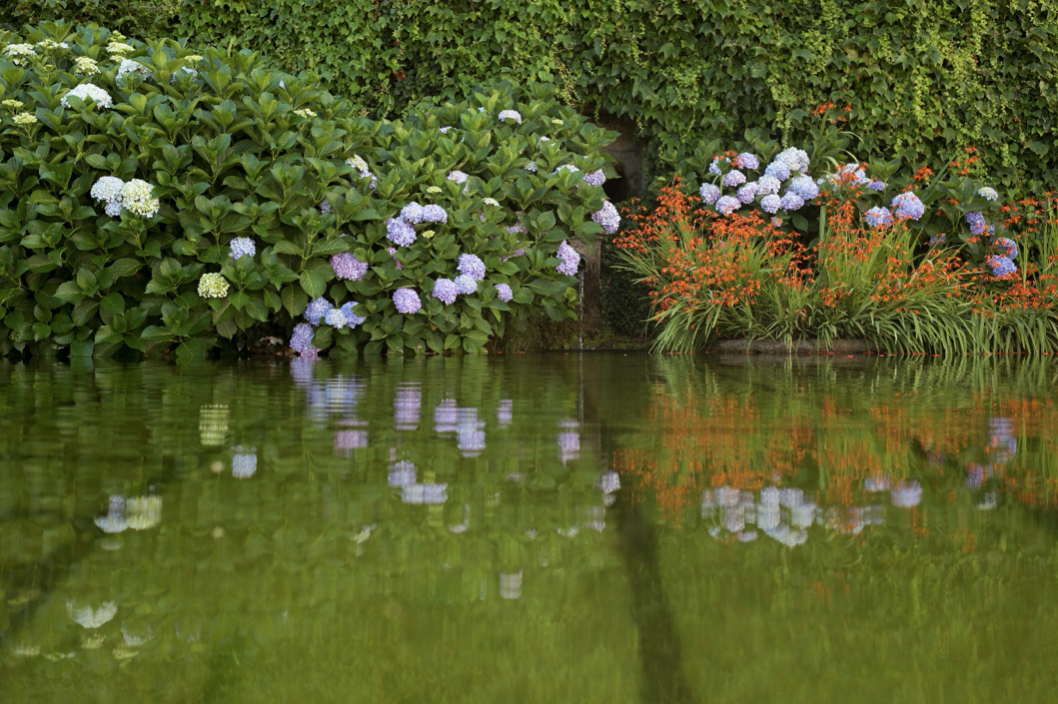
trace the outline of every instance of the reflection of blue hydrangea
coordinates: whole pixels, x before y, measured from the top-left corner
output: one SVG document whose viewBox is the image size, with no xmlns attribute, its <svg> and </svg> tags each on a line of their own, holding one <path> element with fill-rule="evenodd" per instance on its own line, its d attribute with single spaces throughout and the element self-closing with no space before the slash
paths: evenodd
<svg viewBox="0 0 1058 704">
<path fill-rule="evenodd" d="M 354 307 L 358 304 L 354 301 L 350 301 L 342 305 L 340 309 L 346 321 L 346 326 L 350 328 L 355 327 L 363 323 L 367 318 L 357 315 L 354 311 Z"/>
<path fill-rule="evenodd" d="M 924 205 L 915 193 L 908 191 L 898 195 L 892 200 L 892 205 L 895 209 L 895 217 L 900 220 L 906 220 L 908 219 L 917 221 L 924 213 Z"/>
<path fill-rule="evenodd" d="M 738 186 L 746 182 L 746 175 L 737 170 L 733 169 L 722 176 L 722 185 L 729 187 L 733 187 Z"/>
<path fill-rule="evenodd" d="M 748 204 L 754 200 L 757 192 L 757 186 L 756 182 L 751 182 L 746 184 L 737 190 L 736 196 L 741 203 Z"/>
<path fill-rule="evenodd" d="M 503 283 L 495 284 L 495 287 L 498 299 L 505 302 L 510 302 L 513 297 L 513 293 L 509 284 Z"/>
<path fill-rule="evenodd" d="M 720 190 L 716 185 L 709 183 L 705 183 L 700 186 L 699 194 L 703 202 L 709 205 L 714 204 L 720 195 Z"/>
<path fill-rule="evenodd" d="M 765 176 L 772 177 L 780 181 L 784 181 L 790 177 L 790 169 L 788 165 L 782 162 L 774 161 L 765 168 Z"/>
<path fill-rule="evenodd" d="M 982 187 L 977 191 L 977 195 L 989 201 L 996 201 L 998 198 L 998 194 L 996 190 L 990 187 Z"/>
<path fill-rule="evenodd" d="M 993 256 L 986 257 L 986 261 L 992 266 L 994 276 L 998 277 L 1016 273 L 1017 268 L 1013 261 L 1009 258 L 1004 256 Z"/>
<path fill-rule="evenodd" d="M 873 227 L 880 228 L 888 226 L 893 223 L 893 218 L 891 213 L 887 208 L 881 207 L 873 207 L 864 213 L 864 220 Z"/>
<path fill-rule="evenodd" d="M 474 294 L 477 290 L 477 281 L 471 276 L 464 274 L 456 277 L 454 283 L 459 294 Z"/>
<path fill-rule="evenodd" d="M 986 231 L 987 224 L 982 213 L 977 211 L 972 211 L 964 213 L 964 218 L 970 226 L 971 235 L 981 235 Z"/>
<path fill-rule="evenodd" d="M 778 211 L 781 206 L 781 200 L 779 196 L 775 194 L 770 194 L 763 197 L 760 202 L 761 209 L 768 213 L 774 213 Z"/>
<path fill-rule="evenodd" d="M 795 193 L 786 193 L 781 199 L 780 204 L 781 208 L 788 211 L 794 211 L 800 209 L 804 204 L 804 199 Z"/>
<path fill-rule="evenodd" d="M 757 180 L 757 195 L 762 196 L 774 194 L 777 195 L 781 187 L 781 180 L 773 176 L 766 175 Z"/>
<path fill-rule="evenodd" d="M 484 263 L 477 255 L 471 254 L 460 254 L 458 260 L 457 269 L 460 274 L 468 275 L 476 281 L 480 281 L 485 277 L 486 271 L 486 267 Z"/>
<path fill-rule="evenodd" d="M 796 194 L 806 201 L 816 198 L 819 194 L 819 187 L 811 177 L 807 176 L 798 176 L 790 181 L 788 185 L 788 191 Z"/>
<path fill-rule="evenodd" d="M 887 186 L 886 182 L 880 180 L 874 179 L 867 184 L 867 188 L 875 191 L 880 192 L 884 191 Z"/>
<path fill-rule="evenodd" d="M 454 303 L 459 293 L 458 287 L 452 280 L 445 278 L 440 278 L 435 281 L 432 292 L 433 296 L 447 305 Z"/>
<path fill-rule="evenodd" d="M 334 306 L 324 298 L 320 297 L 310 302 L 306 307 L 303 315 L 306 320 L 313 325 L 318 325 L 320 321 Z"/>
<path fill-rule="evenodd" d="M 229 254 L 232 259 L 237 259 L 243 256 L 247 256 L 254 257 L 256 253 L 256 249 L 254 241 L 250 238 L 246 237 L 236 237 L 231 240 L 229 244 L 230 247 Z"/>
<path fill-rule="evenodd" d="M 400 246 L 407 246 L 413 243 L 416 239 L 416 234 L 413 226 L 401 219 L 390 218 L 386 221 L 387 237 L 391 242 Z"/>
<path fill-rule="evenodd" d="M 995 240 L 994 245 L 1005 250 L 1005 256 L 1012 260 L 1017 258 L 1019 251 L 1017 244 L 1009 238 L 1003 237 Z"/>
<path fill-rule="evenodd" d="M 722 214 L 727 215 L 741 207 L 741 202 L 736 198 L 729 196 L 721 196 L 716 202 L 716 210 Z"/>
<path fill-rule="evenodd" d="M 758 157 L 751 153 L 740 153 L 733 161 L 734 165 L 744 169 L 754 170 L 758 169 L 760 164 Z"/>
</svg>

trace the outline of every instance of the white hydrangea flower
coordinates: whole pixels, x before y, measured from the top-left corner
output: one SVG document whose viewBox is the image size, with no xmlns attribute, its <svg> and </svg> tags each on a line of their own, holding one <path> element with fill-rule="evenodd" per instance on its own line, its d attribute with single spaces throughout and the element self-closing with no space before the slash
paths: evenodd
<svg viewBox="0 0 1058 704">
<path fill-rule="evenodd" d="M 33 114 L 26 112 L 22 112 L 15 115 L 13 119 L 14 124 L 21 126 L 28 126 L 38 122 L 37 118 Z"/>
<path fill-rule="evenodd" d="M 183 56 L 183 60 L 196 63 L 202 61 L 203 57 L 199 55 L 195 54 L 191 54 L 184 57 Z"/>
<path fill-rule="evenodd" d="M 432 194 L 439 194 L 443 192 L 442 188 L 435 186 L 431 186 L 426 189 L 427 193 Z"/>
<path fill-rule="evenodd" d="M 106 48 L 109 53 L 120 56 L 126 53 L 134 51 L 134 48 L 128 44 L 116 41 L 113 41 L 108 44 Z"/>
<path fill-rule="evenodd" d="M 107 202 L 104 208 L 105 214 L 111 217 L 119 217 L 124 207 L 120 201 L 115 202 Z"/>
<path fill-rule="evenodd" d="M 205 298 L 223 298 L 228 294 L 229 288 L 229 284 L 223 276 L 219 273 L 208 273 L 201 276 L 198 288 L 199 295 Z"/>
<path fill-rule="evenodd" d="M 492 206 L 499 206 L 500 204 L 496 199 L 490 198 L 484 198 L 484 204 Z"/>
<path fill-rule="evenodd" d="M 61 100 L 62 105 L 66 107 L 70 107 L 68 100 L 71 96 L 85 100 L 90 99 L 96 103 L 99 107 L 106 108 L 112 107 L 113 103 L 111 96 L 104 90 L 90 83 L 85 83 L 77 86 L 68 92 Z"/>
<path fill-rule="evenodd" d="M 7 99 L 0 102 L 0 106 L 2 106 L 13 111 L 20 110 L 25 104 L 21 101 L 13 99 Z"/>
<path fill-rule="evenodd" d="M 74 67 L 76 75 L 87 76 L 98 75 L 100 72 L 97 61 L 89 57 L 82 56 L 75 59 L 75 65 Z"/>
<path fill-rule="evenodd" d="M 148 182 L 138 179 L 134 179 L 126 183 L 122 190 L 121 196 L 124 207 L 134 214 L 147 219 L 154 217 L 160 206 L 160 201 L 153 197 L 153 186 Z"/>
<path fill-rule="evenodd" d="M 125 182 L 121 179 L 113 176 L 103 176 L 97 180 L 90 190 L 90 195 L 97 200 L 104 201 L 109 203 L 114 202 L 120 203 Z"/>
<path fill-rule="evenodd" d="M 302 108 L 304 109 L 295 110 L 294 114 L 304 118 L 309 119 L 316 117 L 316 113 L 310 109 L 306 108 Z"/>
<path fill-rule="evenodd" d="M 186 67 L 181 67 L 172 73 L 170 80 L 170 83 L 174 83 L 177 79 L 178 75 L 185 74 L 189 75 L 190 78 L 194 78 L 198 76 L 198 71 L 192 68 Z"/>
<path fill-rule="evenodd" d="M 153 78 L 153 72 L 147 67 L 133 60 L 123 58 L 120 63 L 117 72 L 117 77 L 119 78 L 130 73 L 138 73 L 146 79 Z"/>
<path fill-rule="evenodd" d="M 69 48 L 68 44 L 64 42 L 57 42 L 51 39 L 46 39 L 37 43 L 38 46 L 47 51 L 48 50 L 60 49 L 64 50 Z"/>
<path fill-rule="evenodd" d="M 357 154 L 355 154 L 350 158 L 346 159 L 346 163 L 362 172 L 369 170 L 369 166 L 365 160 Z"/>
<path fill-rule="evenodd" d="M 27 65 L 29 58 L 36 55 L 34 48 L 31 44 L 25 43 L 9 44 L 4 49 L 4 54 L 8 56 L 13 63 L 18 66 L 23 66 Z"/>
</svg>

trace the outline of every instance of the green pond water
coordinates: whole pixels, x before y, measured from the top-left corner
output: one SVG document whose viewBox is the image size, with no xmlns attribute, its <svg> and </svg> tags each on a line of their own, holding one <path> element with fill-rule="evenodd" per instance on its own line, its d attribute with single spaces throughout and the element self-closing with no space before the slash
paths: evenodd
<svg viewBox="0 0 1058 704">
<path fill-rule="evenodd" d="M 307 363 L 259 362 L 194 366 L 0 363 L 0 702 L 740 702 L 1052 702 L 1058 680 L 1058 364 L 1007 359 L 952 363 L 835 358 L 776 363 L 652 357 L 621 353 Z"/>
</svg>

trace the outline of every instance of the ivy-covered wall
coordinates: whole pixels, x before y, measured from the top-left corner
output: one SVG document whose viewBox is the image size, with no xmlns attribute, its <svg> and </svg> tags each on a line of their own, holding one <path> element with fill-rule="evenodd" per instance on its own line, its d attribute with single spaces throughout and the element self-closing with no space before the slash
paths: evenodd
<svg viewBox="0 0 1058 704">
<path fill-rule="evenodd" d="M 860 137 L 858 157 L 901 155 L 909 165 L 942 164 L 973 143 L 980 151 L 982 168 L 996 185 L 1026 193 L 1039 184 L 1058 185 L 1058 144 L 1054 126 L 1058 96 L 1056 65 L 1058 0 L 791 0 L 780 3 L 737 0 L 186 0 L 179 10 L 180 32 L 221 47 L 247 47 L 271 53 L 290 68 L 313 68 L 332 83 L 333 91 L 351 96 L 372 113 L 393 115 L 423 96 L 454 95 L 479 81 L 501 76 L 555 81 L 563 98 L 590 113 L 596 108 L 635 119 L 651 142 L 662 167 L 682 165 L 705 138 L 740 139 L 747 129 L 764 130 L 790 144 L 800 141 L 811 124 L 810 109 L 826 101 L 851 106 L 849 127 Z"/>
</svg>

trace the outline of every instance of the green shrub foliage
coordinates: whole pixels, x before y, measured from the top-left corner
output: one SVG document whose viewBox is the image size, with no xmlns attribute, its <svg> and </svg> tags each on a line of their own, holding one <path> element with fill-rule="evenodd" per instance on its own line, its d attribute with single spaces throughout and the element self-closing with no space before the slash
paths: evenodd
<svg viewBox="0 0 1058 704">
<path fill-rule="evenodd" d="M 5 0 L 0 6 L 0 24 L 15 27 L 38 24 L 45 21 L 67 20 L 84 24 L 95 23 L 140 38 L 161 38 L 172 32 L 172 24 L 180 8 L 181 0 Z"/>
<path fill-rule="evenodd" d="M 601 174 L 612 169 L 597 150 L 613 137 L 557 102 L 547 87 L 527 85 L 519 96 L 507 85 L 475 93 L 469 101 L 415 109 L 401 122 L 362 118 L 351 103 L 320 89 L 315 75 L 278 72 L 253 52 L 191 51 L 186 44 L 165 40 L 144 44 L 98 28 L 46 23 L 0 43 L 0 351 L 70 347 L 73 354 L 173 348 L 186 357 L 220 342 L 244 348 L 272 335 L 284 339 L 300 323 L 302 348 L 342 354 L 461 349 L 472 353 L 503 332 L 508 315 L 529 305 L 557 320 L 573 317 L 576 254 L 561 242 L 574 237 L 589 242 L 601 229 L 591 216 L 604 208 Z M 436 281 L 469 273 L 458 294 L 434 296 Z M 416 217 L 414 204 L 432 207 L 432 216 Z M 327 309 L 344 307 L 342 317 L 326 317 Z"/>
<path fill-rule="evenodd" d="M 181 32 L 218 45 L 265 47 L 289 67 L 316 68 L 340 92 L 381 113 L 400 112 L 422 95 L 457 95 L 478 81 L 503 76 L 513 80 L 546 79 L 561 85 L 568 101 L 635 119 L 653 142 L 663 163 L 679 171 L 702 139 L 742 140 L 748 129 L 791 144 L 804 142 L 810 109 L 827 101 L 850 106 L 850 124 L 861 139 L 860 153 L 869 157 L 903 157 L 906 164 L 939 166 L 974 143 L 980 152 L 982 169 L 995 184 L 1025 192 L 1037 183 L 1058 183 L 1053 116 L 1058 105 L 1058 0 L 1003 1 L 979 0 L 809 0 L 793 3 L 716 0 L 522 0 L 378 2 L 374 0 L 250 0 L 227 3 L 184 0 Z"/>
</svg>

